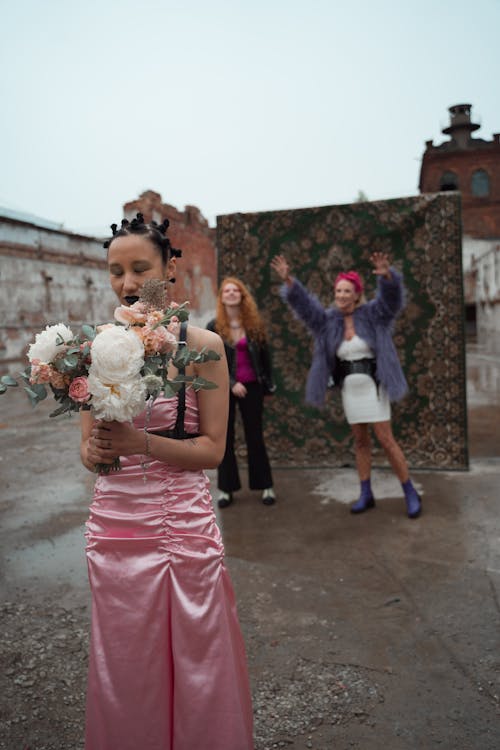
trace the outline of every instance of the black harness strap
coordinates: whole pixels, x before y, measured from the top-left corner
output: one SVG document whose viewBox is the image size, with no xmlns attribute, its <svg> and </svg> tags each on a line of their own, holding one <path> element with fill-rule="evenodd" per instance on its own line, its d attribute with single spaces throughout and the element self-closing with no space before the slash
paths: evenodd
<svg viewBox="0 0 500 750">
<path fill-rule="evenodd" d="M 179 440 L 197 437 L 199 437 L 199 433 L 186 433 L 184 425 L 186 406 L 186 384 L 183 383 L 177 394 L 177 415 L 175 425 L 173 429 L 160 431 L 155 432 L 151 431 L 152 434 Z M 180 326 L 179 343 L 181 345 L 187 346 L 187 322 L 183 321 Z M 184 366 L 179 369 L 179 375 L 185 375 L 185 368 Z"/>
</svg>

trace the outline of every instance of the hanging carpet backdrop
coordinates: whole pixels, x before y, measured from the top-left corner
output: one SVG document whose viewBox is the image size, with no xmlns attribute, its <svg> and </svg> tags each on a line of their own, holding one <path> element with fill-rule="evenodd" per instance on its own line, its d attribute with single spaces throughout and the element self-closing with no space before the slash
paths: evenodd
<svg viewBox="0 0 500 750">
<path fill-rule="evenodd" d="M 295 276 L 327 306 L 333 304 L 332 282 L 339 270 L 357 269 L 364 278 L 368 300 L 374 296 L 375 282 L 368 256 L 375 250 L 388 253 L 394 266 L 403 273 L 408 301 L 394 328 L 394 339 L 410 389 L 404 400 L 393 406 L 393 429 L 412 468 L 468 469 L 466 405 L 464 318 L 462 279 L 460 199 L 458 194 L 440 193 L 407 198 L 293 210 L 225 215 L 217 218 L 218 277 L 236 276 L 247 284 L 258 303 L 267 326 L 277 392 L 265 402 L 265 425 L 266 445 L 274 466 L 320 467 L 354 465 L 352 439 L 343 415 L 339 392 L 330 389 L 324 411 L 304 405 L 304 388 L 312 353 L 312 340 L 308 331 L 279 296 L 280 281 L 268 265 L 273 255 L 284 254 Z M 240 459 L 245 455 L 240 430 L 238 439 Z M 382 453 L 377 453 L 376 464 L 386 464 Z"/>
</svg>

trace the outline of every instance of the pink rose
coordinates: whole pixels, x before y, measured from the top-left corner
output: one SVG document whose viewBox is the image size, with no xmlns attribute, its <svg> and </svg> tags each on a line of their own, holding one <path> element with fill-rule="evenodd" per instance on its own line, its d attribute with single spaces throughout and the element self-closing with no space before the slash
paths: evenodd
<svg viewBox="0 0 500 750">
<path fill-rule="evenodd" d="M 87 378 L 83 376 L 81 376 L 74 379 L 70 384 L 68 394 L 72 400 L 78 403 L 84 403 L 89 400 L 90 396 Z"/>
<path fill-rule="evenodd" d="M 178 333 L 179 329 L 179 324 L 180 322 L 178 317 L 173 315 L 167 327 L 167 330 L 171 333 L 175 335 Z"/>
<path fill-rule="evenodd" d="M 152 326 L 161 321 L 164 315 L 164 313 L 160 310 L 153 310 L 148 313 L 147 318 L 147 325 L 148 323 L 151 327 Z"/>
<path fill-rule="evenodd" d="M 116 308 L 114 312 L 114 318 L 120 323 L 124 325 L 132 325 L 145 323 L 147 319 L 147 309 L 145 304 L 139 301 L 130 306 L 122 305 Z"/>
<path fill-rule="evenodd" d="M 142 338 L 146 356 L 154 355 L 156 353 L 164 354 L 175 350 L 177 343 L 177 338 L 163 326 L 159 326 L 153 329 L 147 325 L 142 328 Z"/>
<path fill-rule="evenodd" d="M 48 364 L 42 362 L 38 359 L 34 359 L 31 364 L 30 383 L 33 384 L 39 384 L 46 383 L 50 382 L 51 377 L 52 367 Z"/>
</svg>

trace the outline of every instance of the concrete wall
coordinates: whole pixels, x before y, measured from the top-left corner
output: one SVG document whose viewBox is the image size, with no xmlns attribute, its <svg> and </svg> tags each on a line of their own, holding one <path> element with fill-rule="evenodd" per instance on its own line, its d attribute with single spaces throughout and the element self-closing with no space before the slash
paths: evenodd
<svg viewBox="0 0 500 750">
<path fill-rule="evenodd" d="M 35 334 L 48 324 L 66 321 L 76 331 L 83 322 L 95 323 L 110 320 L 115 304 L 109 285 L 102 239 L 82 236 L 0 214 L 0 372 L 19 370 L 23 365 L 27 345 L 33 340 Z"/>
<path fill-rule="evenodd" d="M 482 338 L 491 334 L 497 336 L 500 331 L 500 241 L 492 244 L 490 248 L 479 257 L 473 259 L 472 264 L 476 280 L 476 310 L 478 335 Z"/>
</svg>

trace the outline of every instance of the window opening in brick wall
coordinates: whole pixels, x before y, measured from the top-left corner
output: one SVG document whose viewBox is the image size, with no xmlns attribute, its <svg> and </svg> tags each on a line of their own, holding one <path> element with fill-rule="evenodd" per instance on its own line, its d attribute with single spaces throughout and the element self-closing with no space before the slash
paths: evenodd
<svg viewBox="0 0 500 750">
<path fill-rule="evenodd" d="M 440 191 L 449 191 L 458 190 L 458 177 L 454 172 L 450 171 L 445 171 L 442 175 L 440 181 Z"/>
<path fill-rule="evenodd" d="M 473 196 L 480 197 L 485 197 L 489 195 L 490 191 L 490 181 L 488 173 L 483 169 L 478 169 L 472 174 L 471 183 L 471 191 Z"/>
</svg>

